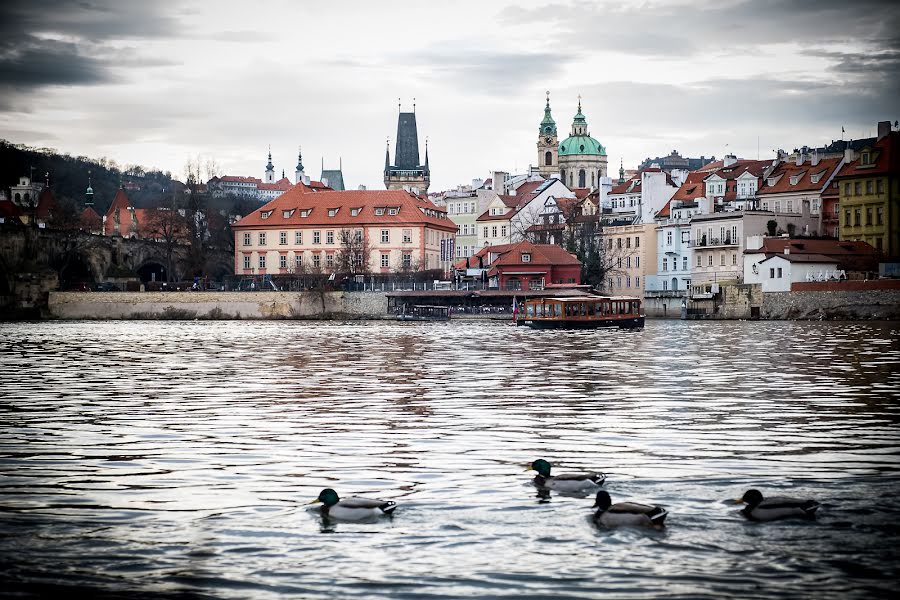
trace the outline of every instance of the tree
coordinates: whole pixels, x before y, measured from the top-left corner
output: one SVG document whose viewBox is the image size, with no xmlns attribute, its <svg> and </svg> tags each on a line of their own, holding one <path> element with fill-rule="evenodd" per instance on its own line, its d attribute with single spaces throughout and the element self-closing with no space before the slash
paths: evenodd
<svg viewBox="0 0 900 600">
<path fill-rule="evenodd" d="M 363 230 L 342 228 L 338 233 L 339 248 L 335 258 L 334 271 L 341 274 L 350 275 L 365 274 L 369 272 L 369 249 L 366 237 Z"/>
<path fill-rule="evenodd" d="M 175 205 L 174 196 L 170 196 L 165 206 L 150 209 L 146 222 L 144 236 L 154 239 L 163 245 L 166 261 L 167 281 L 174 281 L 174 275 L 172 259 L 175 247 L 185 238 L 187 227 L 186 221 Z"/>
<path fill-rule="evenodd" d="M 595 248 L 596 256 L 591 260 L 596 261 L 590 274 L 591 279 L 600 283 L 601 289 L 606 290 L 611 289 L 613 278 L 628 274 L 627 269 L 631 259 L 638 253 L 637 248 L 622 242 L 623 237 L 616 237 L 616 233 L 611 231 L 606 227 L 600 227 L 598 234 Z"/>
</svg>

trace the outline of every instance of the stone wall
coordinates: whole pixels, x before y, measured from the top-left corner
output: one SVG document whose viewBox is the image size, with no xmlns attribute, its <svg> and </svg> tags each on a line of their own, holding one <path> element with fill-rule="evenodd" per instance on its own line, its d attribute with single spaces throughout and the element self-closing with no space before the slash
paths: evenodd
<svg viewBox="0 0 900 600">
<path fill-rule="evenodd" d="M 387 317 L 387 297 L 384 293 L 362 292 L 311 292 L 50 292 L 48 310 L 51 317 L 61 319 L 312 319 L 333 318 L 366 319 Z"/>
<path fill-rule="evenodd" d="M 785 319 L 796 320 L 819 319 L 848 320 L 900 320 L 900 290 L 888 290 L 836 291 L 796 291 L 764 294 L 760 316 L 764 319 Z"/>
<path fill-rule="evenodd" d="M 752 315 L 751 307 L 755 306 L 758 307 L 763 304 L 763 295 L 760 284 L 735 284 L 721 286 L 722 302 L 718 307 L 721 314 L 721 318 L 728 319 L 750 319 Z"/>
</svg>

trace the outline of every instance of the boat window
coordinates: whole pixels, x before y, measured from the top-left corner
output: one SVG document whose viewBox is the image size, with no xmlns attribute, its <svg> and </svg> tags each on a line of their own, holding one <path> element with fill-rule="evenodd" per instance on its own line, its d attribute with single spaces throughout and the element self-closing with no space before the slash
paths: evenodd
<svg viewBox="0 0 900 600">
<path fill-rule="evenodd" d="M 535 306 L 536 312 L 536 316 L 542 317 L 543 315 L 543 304 L 539 304 Z"/>
<path fill-rule="evenodd" d="M 535 306 L 531 304 L 527 304 L 529 305 L 526 305 L 526 315 L 529 317 L 533 317 L 535 314 Z"/>
<path fill-rule="evenodd" d="M 557 303 L 553 305 L 554 307 L 554 316 L 556 317 L 560 317 L 562 313 L 560 304 Z"/>
<path fill-rule="evenodd" d="M 591 303 L 589 303 L 585 306 L 587 306 L 587 312 L 588 316 L 594 316 L 595 314 L 595 304 Z"/>
<path fill-rule="evenodd" d="M 579 311 L 581 316 L 586 316 L 587 314 L 587 307 L 586 303 L 579 303 Z"/>
</svg>

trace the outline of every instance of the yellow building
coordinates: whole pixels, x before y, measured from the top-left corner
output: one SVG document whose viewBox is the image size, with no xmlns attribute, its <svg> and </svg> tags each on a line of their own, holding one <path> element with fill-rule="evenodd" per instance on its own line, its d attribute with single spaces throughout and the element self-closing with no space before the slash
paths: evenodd
<svg viewBox="0 0 900 600">
<path fill-rule="evenodd" d="M 647 224 L 603 226 L 600 238 L 603 248 L 601 254 L 604 272 L 603 290 L 607 293 L 643 297 L 647 276 L 656 274 L 656 263 L 657 257 L 655 223 L 645 223 Z"/>
<path fill-rule="evenodd" d="M 836 177 L 839 191 L 840 240 L 865 241 L 883 253 L 886 259 L 900 258 L 900 132 L 883 131 L 880 123 L 879 137 L 873 145 L 860 150 L 856 159 L 846 163 Z"/>
</svg>

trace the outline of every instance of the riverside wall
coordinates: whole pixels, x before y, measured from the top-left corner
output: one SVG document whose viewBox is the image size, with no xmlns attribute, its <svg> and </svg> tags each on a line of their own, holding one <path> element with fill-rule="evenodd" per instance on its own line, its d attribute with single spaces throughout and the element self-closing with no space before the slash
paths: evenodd
<svg viewBox="0 0 900 600">
<path fill-rule="evenodd" d="M 900 289 L 873 289 L 871 290 L 825 290 L 781 292 L 764 294 L 760 314 L 763 319 L 788 320 L 900 320 Z"/>
<path fill-rule="evenodd" d="M 50 318 L 63 319 L 290 319 L 370 319 L 387 318 L 387 298 L 384 293 L 370 292 L 349 293 L 345 292 L 187 292 L 53 292 L 49 294 L 47 311 Z"/>
</svg>

